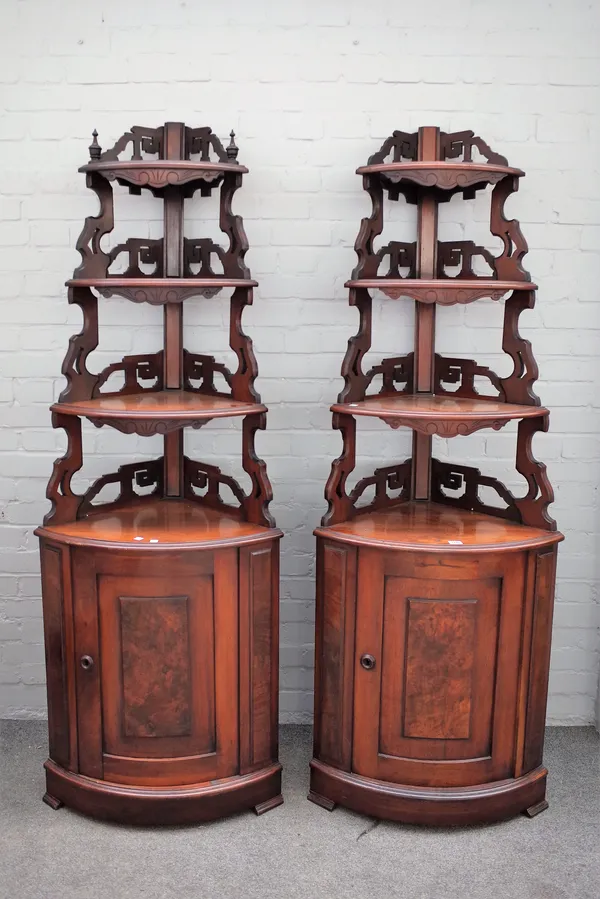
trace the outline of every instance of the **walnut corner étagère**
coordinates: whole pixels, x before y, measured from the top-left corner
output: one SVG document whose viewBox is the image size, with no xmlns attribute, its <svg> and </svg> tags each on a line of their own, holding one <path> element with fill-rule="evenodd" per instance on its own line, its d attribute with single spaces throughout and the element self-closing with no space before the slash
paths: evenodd
<svg viewBox="0 0 600 899">
<path fill-rule="evenodd" d="M 271 489 L 264 462 L 255 454 L 255 433 L 266 426 L 266 410 L 254 388 L 257 369 L 251 341 L 241 329 L 242 312 L 252 301 L 254 282 L 243 259 L 248 246 L 241 217 L 232 213 L 232 199 L 247 169 L 239 163 L 233 132 L 226 148 L 208 127 L 192 128 L 172 121 L 157 128 L 134 127 L 103 153 L 94 134 L 89 163 L 80 168 L 101 203 L 99 215 L 87 217 L 77 247 L 83 260 L 68 283 L 68 301 L 81 307 L 84 328 L 71 338 L 62 371 L 68 383 L 52 409 L 52 427 L 64 429 L 68 443 L 65 455 L 56 461 L 46 492 L 52 506 L 40 529 L 50 740 L 45 801 L 54 808 L 66 805 L 90 815 L 130 823 L 159 824 L 201 822 L 253 807 L 257 814 L 281 804 L 281 767 L 278 761 L 278 570 L 280 533 L 268 511 Z M 164 347 L 156 353 L 126 356 L 95 375 L 87 368 L 88 356 L 98 347 L 98 295 L 163 306 Z M 82 466 L 82 419 L 132 435 L 164 435 L 163 457 L 133 463 L 97 479 L 82 495 L 72 491 L 72 477 Z M 192 296 L 212 297 L 224 288 L 231 288 L 229 342 L 238 362 L 233 372 L 211 356 L 194 354 L 183 345 L 183 306 Z M 185 429 L 228 417 L 242 417 L 242 464 L 250 482 L 249 492 L 217 466 L 197 461 L 184 453 Z M 113 183 L 138 196 L 144 188 L 164 202 L 164 237 L 157 239 L 133 237 L 105 252 L 102 241 L 113 228 Z M 209 238 L 184 238 L 184 200 L 219 192 L 219 225 L 227 238 L 225 249 Z"/>
<path fill-rule="evenodd" d="M 546 772 L 542 759 L 557 545 L 562 538 L 547 510 L 554 497 L 544 467 L 532 454 L 532 437 L 548 429 L 548 413 L 532 389 L 538 374 L 530 343 L 517 330 L 521 310 L 533 308 L 536 288 L 521 263 L 528 248 L 517 221 L 504 218 L 503 206 L 523 175 L 471 131 L 444 133 L 433 126 L 412 134 L 396 131 L 358 172 L 372 201 L 372 214 L 362 221 L 355 247 L 359 261 L 347 286 L 360 318 L 359 332 L 350 340 L 342 368 L 344 387 L 333 410 L 333 427 L 341 432 L 344 450 L 334 462 L 325 492 L 329 507 L 317 531 L 317 585 L 314 748 L 309 798 L 330 810 L 339 804 L 374 817 L 421 824 L 451 825 L 500 820 L 524 811 L 531 816 L 546 808 Z M 507 378 L 472 360 L 435 353 L 436 306 L 470 303 L 485 297 L 504 301 L 502 348 L 514 365 Z M 466 436 L 481 429 L 498 429 L 516 420 L 516 469 L 526 482 L 524 496 L 515 496 L 504 484 L 473 467 L 432 457 L 432 438 Z M 376 288 L 395 301 L 407 296 L 415 301 L 414 353 L 385 359 L 365 372 L 362 359 L 370 349 L 372 293 Z M 356 417 L 375 416 L 394 428 L 412 429 L 412 455 L 346 487 L 356 464 Z M 471 241 L 438 241 L 438 205 L 458 193 L 468 200 L 491 185 L 490 232 L 502 241 L 498 256 Z M 414 243 L 391 241 L 376 251 L 374 243 L 382 232 L 384 194 L 391 200 L 403 199 L 417 206 L 417 235 Z"/>
</svg>

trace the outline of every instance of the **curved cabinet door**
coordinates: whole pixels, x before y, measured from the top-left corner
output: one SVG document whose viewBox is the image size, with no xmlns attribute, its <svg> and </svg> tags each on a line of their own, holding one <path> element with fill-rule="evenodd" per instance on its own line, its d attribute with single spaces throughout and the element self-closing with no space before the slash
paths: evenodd
<svg viewBox="0 0 600 899">
<path fill-rule="evenodd" d="M 514 776 L 517 697 L 525 570 L 523 554 L 451 557 L 434 554 L 389 553 L 360 549 L 358 571 L 356 649 L 354 673 L 355 717 L 352 771 L 371 778 L 421 786 L 469 786 Z"/>
<path fill-rule="evenodd" d="M 236 774 L 238 767 L 238 557 L 236 549 L 188 553 L 119 553 L 74 549 L 73 562 L 80 773 L 115 783 L 146 785 L 177 785 L 203 782 Z"/>
</svg>

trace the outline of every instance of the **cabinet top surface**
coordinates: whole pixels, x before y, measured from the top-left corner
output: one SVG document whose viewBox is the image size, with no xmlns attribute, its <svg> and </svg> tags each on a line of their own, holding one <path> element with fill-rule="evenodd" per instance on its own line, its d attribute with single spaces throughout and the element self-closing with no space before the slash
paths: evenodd
<svg viewBox="0 0 600 899">
<path fill-rule="evenodd" d="M 158 391 L 146 391 L 135 394 L 123 395 L 102 396 L 89 400 L 54 404 L 51 408 L 52 412 L 100 419 L 121 418 L 146 419 L 150 420 L 170 418 L 196 420 L 204 418 L 232 417 L 258 413 L 266 411 L 266 407 L 262 404 L 237 401 L 227 396 L 219 396 L 200 394 L 195 392 L 174 389 Z"/>
<path fill-rule="evenodd" d="M 446 395 L 412 394 L 400 395 L 375 396 L 353 403 L 338 403 L 331 406 L 331 411 L 360 416 L 370 416 L 401 417 L 438 420 L 467 419 L 472 421 L 477 420 L 500 419 L 504 420 L 543 416 L 549 412 L 545 407 L 513 404 L 491 399 L 478 399 L 455 397 Z"/>
<path fill-rule="evenodd" d="M 104 512 L 100 509 L 84 519 L 68 523 L 38 528 L 36 534 L 61 542 L 79 545 L 108 546 L 133 549 L 189 548 L 228 544 L 252 543 L 282 535 L 280 531 L 242 521 L 232 515 L 209 508 L 194 501 L 142 499 L 129 506 Z"/>
<path fill-rule="evenodd" d="M 328 538 L 356 544 L 377 546 L 381 548 L 440 551 L 448 552 L 475 550 L 511 550 L 528 549 L 561 541 L 564 537 L 559 533 L 525 526 L 508 520 L 433 503 L 410 502 L 385 510 L 362 514 L 349 521 L 332 526 L 316 528 L 315 534 Z"/>
</svg>

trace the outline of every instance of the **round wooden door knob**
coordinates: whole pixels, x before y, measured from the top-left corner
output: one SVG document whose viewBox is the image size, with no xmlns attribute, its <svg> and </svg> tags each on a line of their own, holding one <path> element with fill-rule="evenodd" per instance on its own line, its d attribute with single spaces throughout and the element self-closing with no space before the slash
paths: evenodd
<svg viewBox="0 0 600 899">
<path fill-rule="evenodd" d="M 94 661 L 92 657 L 88 655 L 83 655 L 80 660 L 80 665 L 84 670 L 88 670 L 92 668 L 94 664 Z"/>
<path fill-rule="evenodd" d="M 376 661 L 373 655 L 367 653 L 362 655 L 360 661 L 361 666 L 366 670 L 370 670 L 375 669 Z"/>
</svg>

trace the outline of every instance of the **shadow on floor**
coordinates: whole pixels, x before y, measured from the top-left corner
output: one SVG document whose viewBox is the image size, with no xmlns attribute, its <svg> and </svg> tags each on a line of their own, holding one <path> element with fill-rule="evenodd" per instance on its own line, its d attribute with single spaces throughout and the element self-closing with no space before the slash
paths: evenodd
<svg viewBox="0 0 600 899">
<path fill-rule="evenodd" d="M 173 828 L 136 828 L 93 821 L 68 810 L 53 811 L 40 802 L 44 789 L 42 765 L 47 753 L 45 721 L 0 721 L 0 899 L 209 899 L 451 899 L 600 899 L 600 738 L 593 728 L 549 728 L 544 759 L 549 769 L 549 810 L 531 820 L 521 817 L 502 824 L 452 829 L 429 829 L 377 821 L 338 808 L 332 814 L 306 801 L 311 743 L 310 728 L 288 725 L 281 730 L 281 757 L 284 767 L 284 805 L 258 818 L 250 812 L 211 824 Z"/>
</svg>

